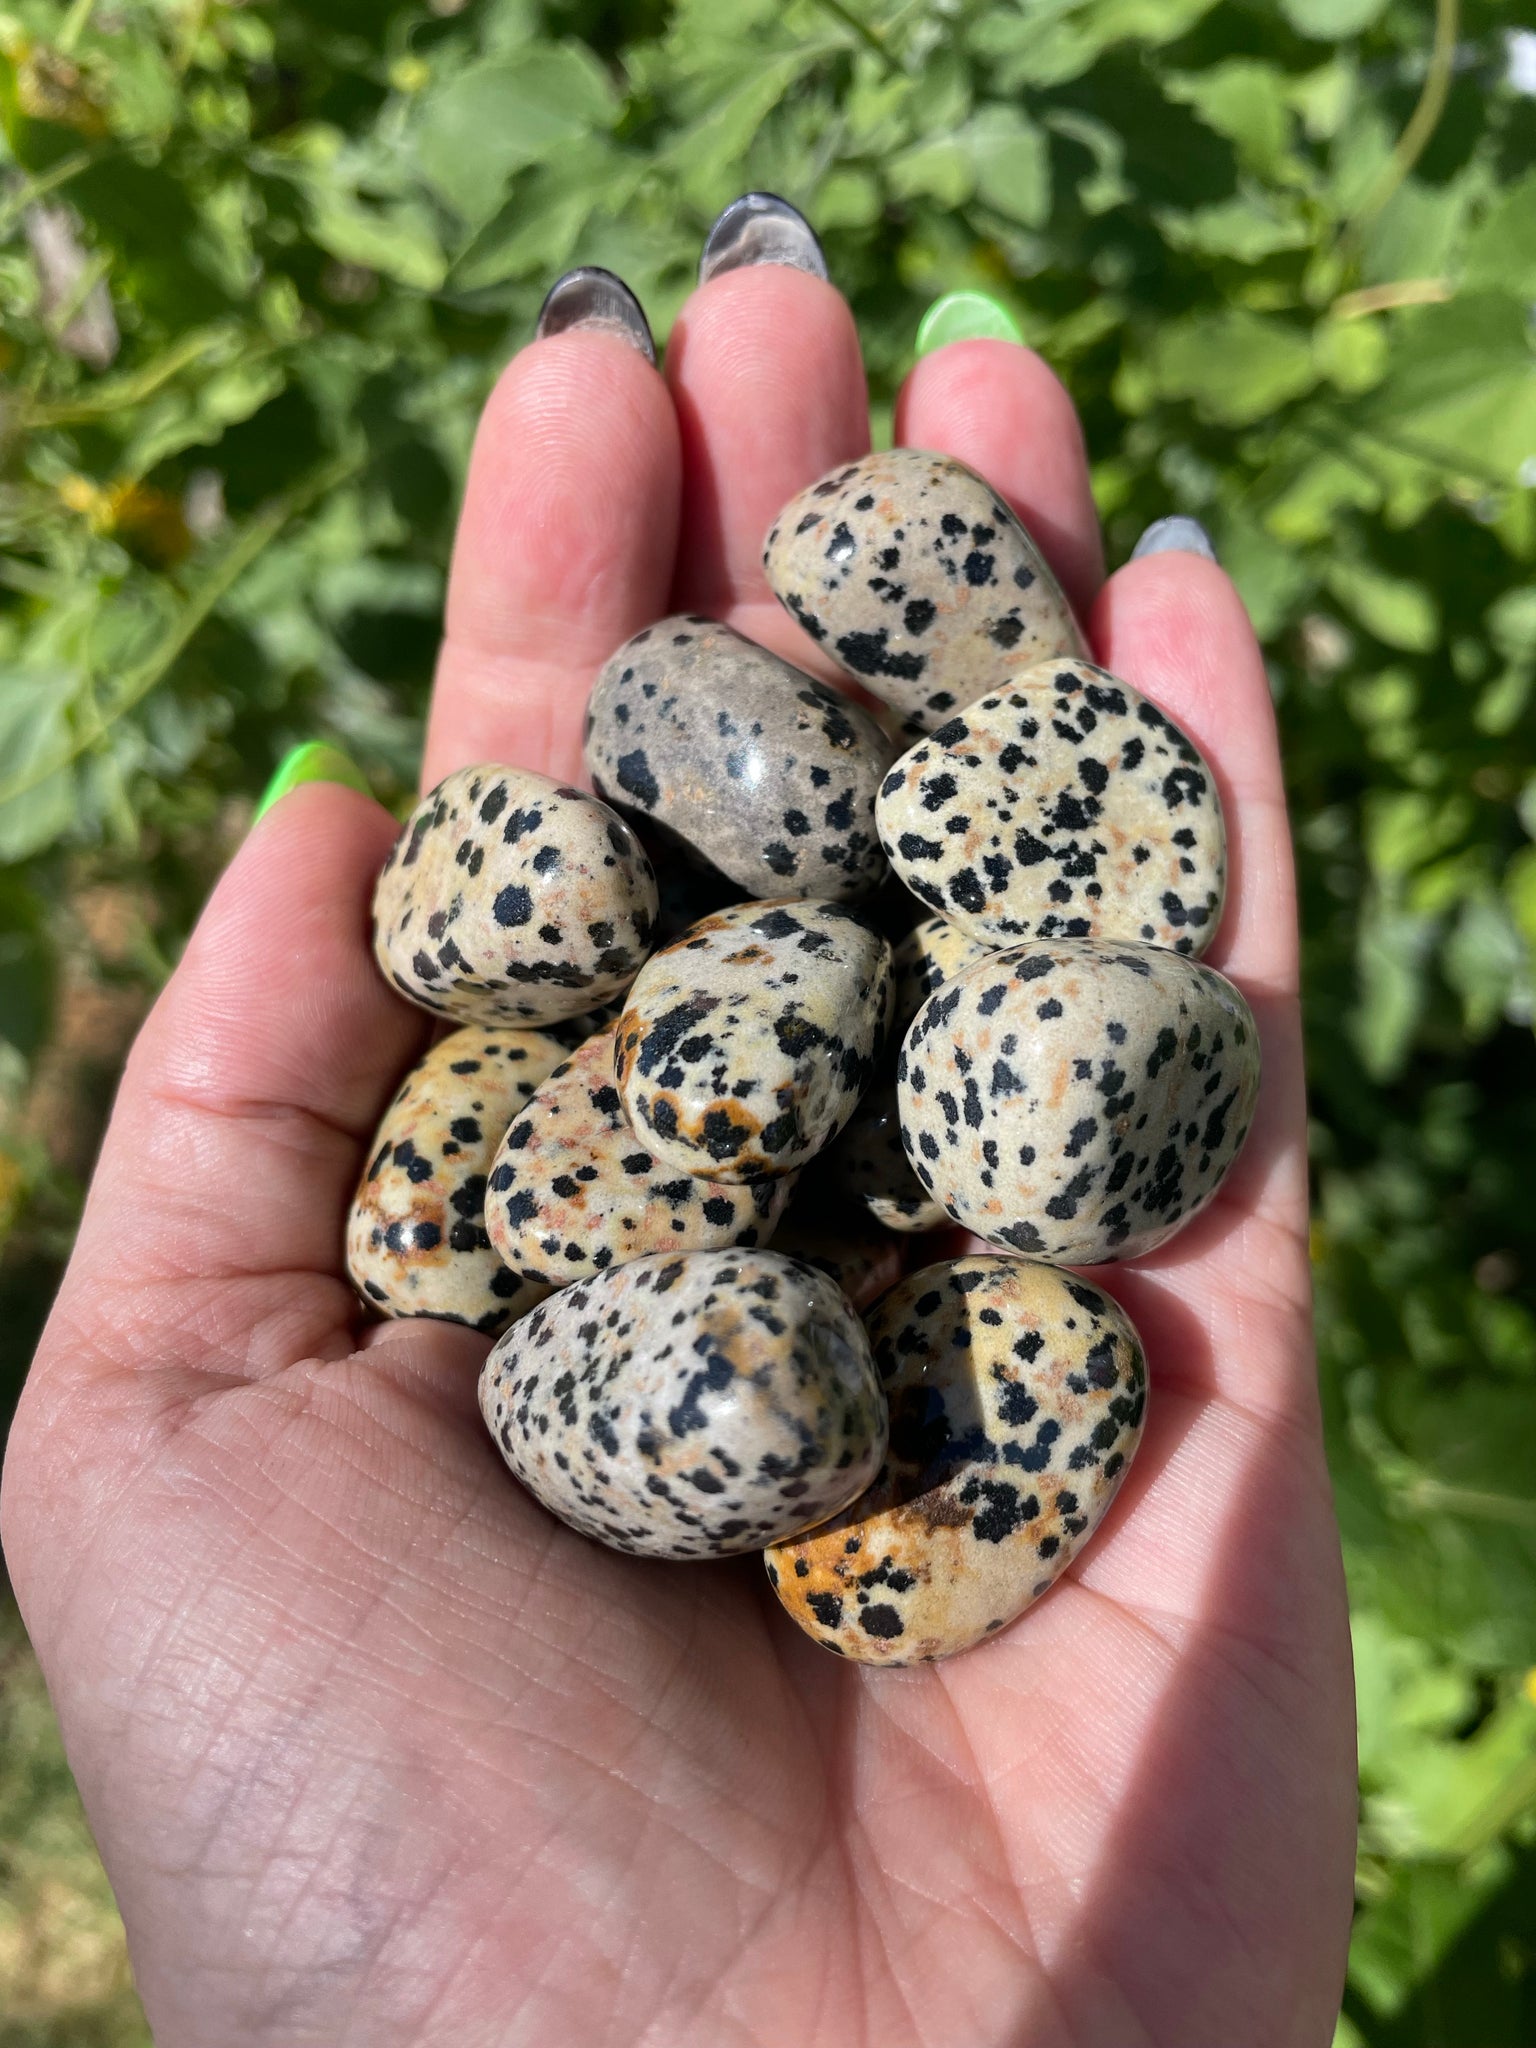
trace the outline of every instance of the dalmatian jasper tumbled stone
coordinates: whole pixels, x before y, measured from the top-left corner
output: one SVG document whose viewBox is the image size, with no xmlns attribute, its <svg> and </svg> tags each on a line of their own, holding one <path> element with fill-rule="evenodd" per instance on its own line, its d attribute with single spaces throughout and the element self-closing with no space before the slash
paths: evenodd
<svg viewBox="0 0 1536 2048">
<path fill-rule="evenodd" d="M 789 1196 L 794 1176 L 742 1186 L 707 1181 L 660 1159 L 632 1131 L 623 1113 L 614 1075 L 614 1031 L 612 1026 L 589 1041 L 552 1072 L 508 1128 L 491 1165 L 486 1196 L 486 1223 L 498 1257 L 523 1277 L 557 1287 L 648 1255 L 766 1242 Z"/>
<path fill-rule="evenodd" d="M 895 1088 L 872 1089 L 824 1158 L 825 1179 L 850 1202 L 861 1205 L 882 1228 L 901 1233 L 915 1233 L 942 1227 L 949 1221 L 945 1208 L 920 1184 L 904 1151 Z"/>
<path fill-rule="evenodd" d="M 733 1183 L 780 1175 L 802 1165 L 835 1136 L 874 1077 L 887 1037 L 893 990 L 890 946 L 849 911 L 834 903 L 791 900 L 740 905 L 701 921 L 690 933 L 653 957 L 635 980 L 617 1030 L 617 1079 L 625 1113 L 640 1140 L 669 1164 Z"/>
<path fill-rule="evenodd" d="M 983 479 L 947 455 L 897 448 L 835 469 L 789 502 L 766 537 L 764 561 L 769 582 L 783 604 L 825 652 L 871 691 L 903 713 L 912 732 L 929 731 L 1033 659 L 1086 651 L 1067 601 L 1029 534 Z"/>
<path fill-rule="evenodd" d="M 958 1222 L 993 1243 L 1069 1265 L 1135 1258 L 1165 1241 L 1212 1199 L 1246 1138 L 1259 1087 L 1259 1040 L 1252 1015 L 1239 990 L 1212 969 L 1163 948 L 1095 940 L 1060 940 L 994 953 L 931 996 L 906 1036 L 898 1060 L 898 1101 L 904 1140 L 919 1177 Z"/>
<path fill-rule="evenodd" d="M 345 1254 L 352 1283 L 375 1312 L 387 1317 L 431 1316 L 461 1322 L 494 1334 L 543 1297 L 545 1290 L 510 1272 L 492 1249 L 483 1214 L 488 1168 L 506 1127 L 565 1055 L 556 1042 L 540 1032 L 471 1025 L 448 1035 L 409 1073 L 380 1124 L 348 1217 Z"/>
<path fill-rule="evenodd" d="M 1084 661 L 1058 659 L 1024 668 L 1004 690 L 982 697 L 896 761 L 882 786 L 875 815 L 891 863 L 912 892 L 979 941 L 999 947 L 1032 938 L 1132 938 L 1198 956 L 1215 935 L 1225 889 L 1225 833 L 1216 784 L 1198 750 L 1156 706 L 1104 670 Z"/>
<path fill-rule="evenodd" d="M 896 946 L 892 958 L 897 990 L 891 1037 L 900 1042 L 929 995 L 944 982 L 954 978 L 994 949 L 935 914 L 914 926 Z"/>
<path fill-rule="evenodd" d="M 487 1359 L 480 1381 L 481 1412 L 513 1472 L 548 1509 L 578 1531 L 619 1550 L 656 1558 L 707 1559 L 749 1551 L 835 1514 L 864 1488 L 885 1453 L 886 1413 L 865 1333 L 853 1311 L 826 1275 L 769 1250 L 650 1257 L 565 1289 L 514 1327 Z"/>
<path fill-rule="evenodd" d="M 646 628 L 616 650 L 594 683 L 587 714 L 586 759 L 596 790 L 611 802 L 654 822 L 755 897 L 797 895 L 851 901 L 869 896 L 886 876 L 873 823 L 873 796 L 896 748 L 872 716 L 840 693 L 721 624 L 697 616 L 676 616 Z"/>
<path fill-rule="evenodd" d="M 451 774 L 418 805 L 395 844 L 378 882 L 374 900 L 374 951 L 387 980 L 415 1003 L 465 1021 L 500 1024 L 552 1022 L 585 1012 L 624 990 L 653 943 L 658 893 L 652 866 L 629 826 L 596 798 L 527 770 L 483 764 Z"/>
<path fill-rule="evenodd" d="M 867 1492 L 830 1522 L 767 1549 L 767 1572 L 783 1606 L 814 1641 L 853 1660 L 887 1665 L 931 1661 L 964 1650 L 1008 1625 L 1045 1593 L 1091 1538 L 1124 1478 L 1142 1435 L 1147 1383 L 1142 1346 L 1125 1312 L 1098 1288 L 1043 1264 L 981 1254 L 928 1268 L 905 1279 L 878 1304 L 866 1324 L 890 1410 L 890 1445 L 885 1462 Z"/>
</svg>

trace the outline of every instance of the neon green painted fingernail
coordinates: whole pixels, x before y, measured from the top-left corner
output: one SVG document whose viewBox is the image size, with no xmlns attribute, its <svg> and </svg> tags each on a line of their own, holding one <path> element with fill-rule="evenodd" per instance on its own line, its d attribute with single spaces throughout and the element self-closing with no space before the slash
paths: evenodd
<svg viewBox="0 0 1536 2048">
<path fill-rule="evenodd" d="M 1014 317 L 1000 301 L 979 290 L 963 289 L 950 292 L 933 303 L 922 320 L 916 338 L 916 354 L 920 357 L 950 342 L 974 339 L 999 339 L 1021 344 L 1023 335 Z"/>
<path fill-rule="evenodd" d="M 263 817 L 282 797 L 300 785 L 315 782 L 333 782 L 369 794 L 369 786 L 362 773 L 343 751 L 325 742 L 306 742 L 295 746 L 282 760 L 256 806 L 253 823 Z"/>
</svg>

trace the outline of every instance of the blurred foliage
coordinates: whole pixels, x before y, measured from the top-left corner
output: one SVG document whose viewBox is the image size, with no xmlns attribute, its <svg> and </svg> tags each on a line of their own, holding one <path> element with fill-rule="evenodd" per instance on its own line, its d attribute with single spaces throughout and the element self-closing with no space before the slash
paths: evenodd
<svg viewBox="0 0 1536 2048">
<path fill-rule="evenodd" d="M 0 1339 L 13 1389 L 65 1249 L 116 1061 L 272 766 L 295 738 L 334 737 L 393 802 L 411 785 L 459 484 L 478 405 L 557 272 L 579 259 L 624 273 L 665 335 L 717 208 L 750 186 L 784 191 L 811 214 L 862 327 L 881 429 L 923 309 L 943 289 L 975 283 L 1002 296 L 1080 402 L 1113 560 L 1151 518 L 1182 510 L 1207 523 L 1264 636 L 1285 738 L 1304 894 L 1323 1379 L 1356 1617 L 1362 1732 L 1361 1899 L 1340 2048 L 1495 2048 L 1536 2039 L 1536 1356 L 1532 950 L 1536 943 L 1536 43 L 1527 14 L 1483 0 L 627 0 L 272 1 L 0 0 L 0 1235 Z M 36 1853 L 24 1794 L 0 1783 L 0 1958 Z"/>
</svg>

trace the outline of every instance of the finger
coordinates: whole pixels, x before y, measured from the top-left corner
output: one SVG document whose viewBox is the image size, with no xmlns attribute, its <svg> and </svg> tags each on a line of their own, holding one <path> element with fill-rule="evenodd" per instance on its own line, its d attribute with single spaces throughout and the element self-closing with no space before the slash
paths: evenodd
<svg viewBox="0 0 1536 2048">
<path fill-rule="evenodd" d="M 1053 372 L 1035 352 L 1006 340 L 951 342 L 919 360 L 903 384 L 896 409 L 895 436 L 900 445 L 947 453 L 975 469 L 1006 499 L 1039 544 L 1078 614 L 1084 616 L 1103 577 L 1102 549 L 1082 433 L 1072 401 Z"/>
<path fill-rule="evenodd" d="M 721 617 L 808 667 L 818 666 L 810 640 L 781 610 L 766 584 L 761 558 L 765 535 L 785 502 L 830 467 L 868 452 L 869 425 L 862 359 L 851 313 L 843 297 L 826 281 L 780 264 L 761 264 L 726 272 L 698 290 L 687 302 L 667 344 L 667 370 L 683 446 L 683 503 L 673 608 Z"/>
<path fill-rule="evenodd" d="M 1208 955 L 1210 963 L 1239 981 L 1249 996 L 1294 997 L 1298 975 L 1295 887 L 1275 714 L 1262 657 L 1242 600 L 1218 566 L 1190 553 L 1170 552 L 1130 562 L 1108 581 L 1091 613 L 1090 633 L 1099 661 L 1151 699 L 1187 732 L 1215 771 L 1223 803 L 1228 841 L 1228 897 L 1221 927 Z"/>
<path fill-rule="evenodd" d="M 423 767 L 426 788 L 454 769 L 482 760 L 513 763 L 572 780 L 580 775 L 582 713 L 593 673 L 620 642 L 667 610 L 678 518 L 680 462 L 676 419 L 663 381 L 636 349 L 611 334 L 576 328 L 533 342 L 508 365 L 485 408 L 476 437 L 456 541 Z"/>
<path fill-rule="evenodd" d="M 1263 1077 L 1257 1110 L 1246 1144 L 1215 1202 L 1166 1246 L 1129 1269 L 1112 1269 L 1104 1276 L 1143 1332 L 1161 1384 L 1199 1395 L 1216 1392 L 1315 1429 L 1317 1420 L 1309 1338 L 1310 1294 L 1306 1243 L 1307 1181 L 1295 886 L 1275 716 L 1262 656 L 1238 593 L 1217 565 L 1191 553 L 1168 552 L 1129 563 L 1106 582 L 1088 622 L 1097 659 L 1163 708 L 1200 748 L 1217 777 L 1228 832 L 1228 890 L 1222 925 L 1206 959 L 1237 982 L 1253 1008 L 1261 1041 Z"/>
<path fill-rule="evenodd" d="M 352 1348 L 356 1306 L 341 1274 L 344 1218 L 366 1144 L 400 1075 L 425 1038 L 427 1021 L 388 991 L 370 955 L 369 906 L 373 884 L 397 829 L 382 806 L 334 784 L 309 784 L 290 793 L 261 820 L 221 881 L 130 1056 L 57 1311 L 72 1340 L 46 1346 L 52 1370 L 64 1372 L 106 1356 L 114 1367 L 181 1367 L 199 1374 L 254 1378 L 305 1357 L 341 1355 Z"/>
</svg>

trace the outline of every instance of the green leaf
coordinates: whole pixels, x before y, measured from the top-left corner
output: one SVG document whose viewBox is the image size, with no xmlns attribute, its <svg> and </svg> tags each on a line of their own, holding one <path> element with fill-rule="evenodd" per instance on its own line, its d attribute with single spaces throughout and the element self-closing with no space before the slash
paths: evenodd
<svg viewBox="0 0 1536 2048">
<path fill-rule="evenodd" d="M 1358 34 L 1378 17 L 1384 8 L 1385 0 L 1281 0 L 1282 10 L 1293 26 L 1303 35 L 1317 40 L 1338 41 Z"/>
<path fill-rule="evenodd" d="M 1226 424 L 1242 424 L 1262 418 L 1311 388 L 1317 381 L 1317 368 L 1308 336 L 1297 327 L 1257 314 L 1234 309 L 1218 314 L 1197 316 L 1164 329 L 1154 340 L 1149 360 L 1157 387 L 1165 396 L 1190 399 L 1203 417 Z"/>
<path fill-rule="evenodd" d="M 1528 302 L 1536 298 L 1536 170 L 1530 170 L 1490 207 L 1466 242 L 1461 269 L 1463 284 L 1470 291 L 1496 290 Z"/>
<path fill-rule="evenodd" d="M 467 221 L 476 226 L 490 217 L 503 202 L 511 175 L 611 127 L 617 106 L 610 82 L 591 55 L 573 44 L 533 48 L 477 64 L 424 95 L 415 122 L 416 156 L 424 175 L 435 191 Z"/>
<path fill-rule="evenodd" d="M 1244 162 L 1266 177 L 1282 173 L 1288 168 L 1291 116 L 1285 93 L 1285 75 L 1274 66 L 1248 59 L 1233 59 L 1197 73 L 1175 75 L 1164 83 L 1169 98 L 1192 106 L 1206 124 L 1231 141 Z"/>
<path fill-rule="evenodd" d="M 1427 652 L 1437 644 L 1440 636 L 1439 610 L 1433 594 L 1422 585 L 1398 578 L 1362 563 L 1336 562 L 1328 571 L 1328 586 L 1363 627 L 1387 645 L 1411 652 Z"/>
<path fill-rule="evenodd" d="M 1427 998 L 1427 968 L 1434 932 L 1432 920 L 1373 901 L 1362 907 L 1356 964 L 1359 999 L 1350 1016 L 1350 1033 L 1367 1073 L 1375 1080 L 1386 1080 L 1401 1072 Z"/>
<path fill-rule="evenodd" d="M 5 765 L 5 781 L 25 786 L 33 772 L 62 753 L 69 742 L 67 708 L 80 686 L 80 676 L 61 669 L 0 667 L 0 759 Z M 75 792 L 73 773 L 64 767 L 0 803 L 0 863 L 21 862 L 67 834 L 74 818 Z"/>
<path fill-rule="evenodd" d="M 893 158 L 887 172 L 890 191 L 899 199 L 926 198 L 945 208 L 956 208 L 969 200 L 976 186 L 976 164 L 971 152 L 960 138 L 948 136 L 921 143 Z"/>
<path fill-rule="evenodd" d="M 624 206 L 646 173 L 642 159 L 625 157 L 596 139 L 564 154 L 559 162 L 534 170 L 519 180 L 506 204 L 479 232 L 454 264 L 449 283 L 458 292 L 476 292 L 522 276 L 553 279 L 575 259 L 578 240 L 602 197 L 613 208 Z"/>
<path fill-rule="evenodd" d="M 1049 218 L 1051 202 L 1050 164 L 1046 138 L 1040 129 L 1015 108 L 991 104 L 978 110 L 963 132 L 971 150 L 977 196 L 1007 218 L 1030 227 L 1042 227 Z"/>
</svg>

